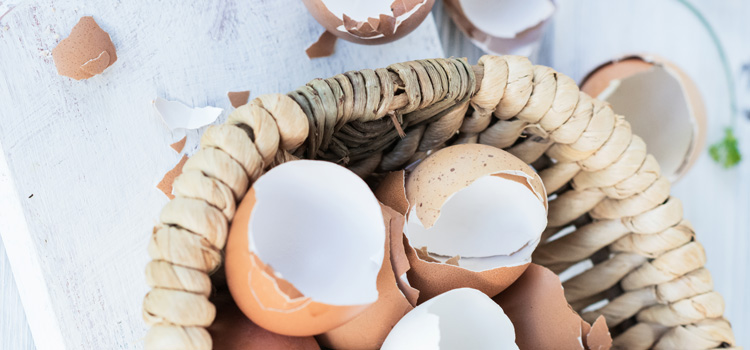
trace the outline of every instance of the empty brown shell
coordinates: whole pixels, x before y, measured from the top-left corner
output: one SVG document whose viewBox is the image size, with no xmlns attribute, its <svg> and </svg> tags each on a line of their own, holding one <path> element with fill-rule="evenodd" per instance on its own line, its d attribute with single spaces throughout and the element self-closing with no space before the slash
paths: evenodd
<svg viewBox="0 0 750 350">
<path fill-rule="evenodd" d="M 101 29 L 91 16 L 86 16 L 81 18 L 72 30 L 69 36 L 61 41 L 52 51 L 53 58 L 59 74 L 76 80 L 87 79 L 101 73 L 117 60 L 116 50 L 108 33 Z"/>
</svg>

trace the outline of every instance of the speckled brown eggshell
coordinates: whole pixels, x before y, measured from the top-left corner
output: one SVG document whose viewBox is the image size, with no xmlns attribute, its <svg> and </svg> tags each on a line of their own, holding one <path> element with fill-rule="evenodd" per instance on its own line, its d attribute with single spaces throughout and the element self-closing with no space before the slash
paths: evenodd
<svg viewBox="0 0 750 350">
<path fill-rule="evenodd" d="M 57 69 L 58 74 L 78 80 L 87 79 L 101 73 L 108 67 L 112 65 L 117 59 L 116 51 L 109 34 L 100 28 L 93 18 L 85 15 L 73 28 L 69 36 L 61 41 L 52 51 L 53 58 Z"/>
</svg>

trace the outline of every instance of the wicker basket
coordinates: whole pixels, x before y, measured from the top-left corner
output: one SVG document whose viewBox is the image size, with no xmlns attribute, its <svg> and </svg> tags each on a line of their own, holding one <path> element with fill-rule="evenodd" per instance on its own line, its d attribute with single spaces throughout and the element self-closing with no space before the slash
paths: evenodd
<svg viewBox="0 0 750 350">
<path fill-rule="evenodd" d="M 217 311 L 208 299 L 213 287 L 209 275 L 221 265 L 223 248 L 236 205 L 256 178 L 274 165 L 297 158 L 324 159 L 342 164 L 374 184 L 386 172 L 402 168 L 447 144 L 482 143 L 505 149 L 536 168 L 551 196 L 548 225 L 533 260 L 559 273 L 576 263 L 591 262 L 593 267 L 564 282 L 565 294 L 571 305 L 590 323 L 599 315 L 605 315 L 617 349 L 703 349 L 734 346 L 731 326 L 723 317 L 723 298 L 713 290 L 710 273 L 704 268 L 705 252 L 683 214 L 680 201 L 670 196 L 670 182 L 660 175 L 659 166 L 624 118 L 615 114 L 607 104 L 581 93 L 571 78 L 517 56 L 483 56 L 476 67 L 461 59 L 431 59 L 395 64 L 383 69 L 349 72 L 327 79 L 317 79 L 286 95 L 263 95 L 233 112 L 224 124 L 208 128 L 201 139 L 201 150 L 188 160 L 174 185 L 175 198 L 164 207 L 148 248 L 152 260 L 145 273 L 152 290 L 144 297 L 143 316 L 151 328 L 146 338 L 147 349 L 211 349 L 212 341 L 205 328 L 211 324 Z M 610 302 L 593 312 L 585 312 L 586 307 L 606 299 Z M 548 240 L 562 230 L 573 231 L 558 239 Z M 301 133 L 299 125 L 309 124 L 309 133 Z"/>
</svg>

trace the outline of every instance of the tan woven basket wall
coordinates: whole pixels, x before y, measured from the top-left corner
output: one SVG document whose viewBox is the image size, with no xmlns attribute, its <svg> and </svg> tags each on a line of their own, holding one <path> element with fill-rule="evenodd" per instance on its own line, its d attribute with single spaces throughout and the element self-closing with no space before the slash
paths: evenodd
<svg viewBox="0 0 750 350">
<path fill-rule="evenodd" d="M 549 226 L 533 259 L 559 273 L 578 262 L 591 261 L 594 266 L 564 283 L 566 297 L 577 311 L 606 298 L 610 302 L 594 312 L 581 312 L 590 323 L 600 314 L 605 315 L 617 349 L 704 349 L 734 346 L 731 326 L 723 317 L 724 299 L 714 291 L 710 274 L 704 267 L 706 256 L 688 221 L 684 220 L 680 201 L 670 196 L 670 182 L 660 175 L 659 167 L 641 138 L 632 134 L 628 122 L 605 103 L 581 93 L 571 78 L 517 56 L 483 56 L 475 67 L 460 59 L 432 59 L 395 64 L 383 69 L 349 72 L 327 79 L 317 79 L 287 95 L 263 95 L 234 111 L 223 125 L 209 127 L 201 141 L 201 150 L 188 160 L 174 185 L 175 198 L 164 207 L 148 248 L 153 261 L 147 266 L 146 277 L 152 289 L 145 297 L 142 314 L 151 328 L 146 338 L 147 349 L 211 349 L 212 341 L 205 328 L 211 324 L 217 312 L 208 299 L 212 289 L 209 275 L 219 267 L 230 221 L 236 205 L 256 178 L 275 165 L 298 157 L 333 161 L 345 165 L 374 184 L 384 172 L 402 168 L 446 145 L 476 142 L 502 148 L 536 167 L 553 199 L 549 206 Z M 561 230 L 575 230 L 559 239 L 547 240 Z"/>
</svg>

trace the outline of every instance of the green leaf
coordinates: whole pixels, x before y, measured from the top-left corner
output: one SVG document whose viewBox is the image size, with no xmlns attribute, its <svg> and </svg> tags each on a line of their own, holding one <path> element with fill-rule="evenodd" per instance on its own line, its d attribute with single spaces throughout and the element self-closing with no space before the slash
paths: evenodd
<svg viewBox="0 0 750 350">
<path fill-rule="evenodd" d="M 711 145 L 709 149 L 709 153 L 711 157 L 725 168 L 730 168 L 736 165 L 741 161 L 742 157 L 739 150 L 738 141 L 735 136 L 732 127 L 725 128 L 725 135 L 722 140 Z"/>
</svg>

